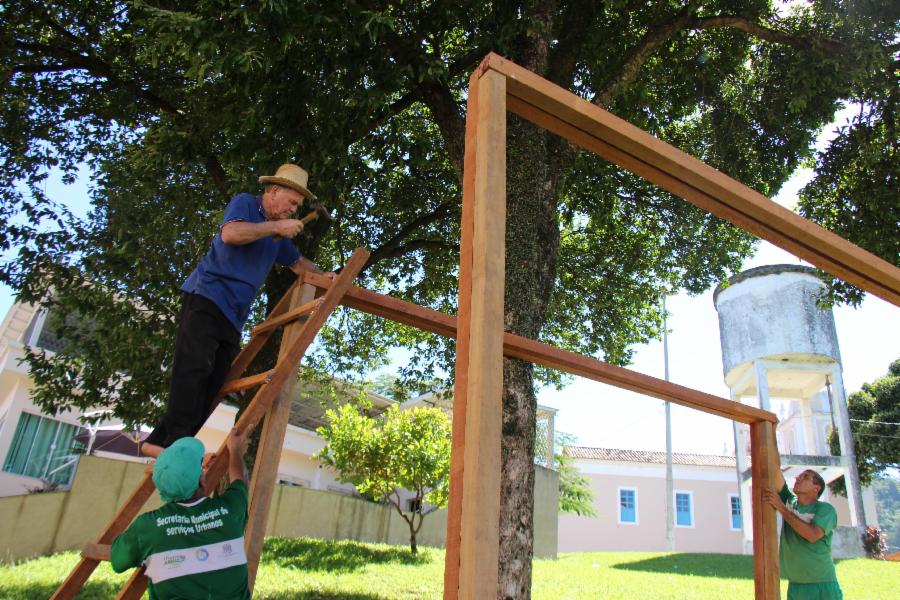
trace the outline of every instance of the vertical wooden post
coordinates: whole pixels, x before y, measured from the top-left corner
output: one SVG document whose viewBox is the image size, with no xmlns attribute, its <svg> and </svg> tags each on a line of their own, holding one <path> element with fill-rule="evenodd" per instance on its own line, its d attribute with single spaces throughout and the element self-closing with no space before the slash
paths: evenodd
<svg viewBox="0 0 900 600">
<path fill-rule="evenodd" d="M 467 106 L 460 249 L 460 266 L 459 273 L 455 376 L 453 408 L 450 480 L 448 507 L 444 580 L 444 600 L 457 600 L 459 588 L 460 552 L 462 516 L 463 483 L 469 354 L 469 335 L 471 320 L 472 253 L 477 135 L 478 93 L 478 79 L 480 74 L 477 70 L 471 75 L 468 91 Z"/>
<path fill-rule="evenodd" d="M 459 597 L 463 599 L 495 598 L 497 594 L 499 566 L 499 536 L 503 363 L 506 191 L 506 78 L 493 70 L 485 70 L 479 79 L 477 131 L 471 283 L 471 311 L 466 326 L 469 337 L 468 349 L 465 436 L 460 553 Z"/>
<path fill-rule="evenodd" d="M 247 556 L 249 576 L 248 585 L 252 594 L 261 553 L 275 484 L 296 384 L 296 372 L 294 377 L 289 378 L 266 414 L 260 438 L 250 489 L 249 517 L 245 533 L 245 548 Z M 278 359 L 281 361 L 302 329 L 306 318 L 302 318 L 285 326 L 282 336 Z M 294 309 L 314 299 L 316 288 L 310 285 L 304 285 L 293 289 L 288 310 Z"/>
<path fill-rule="evenodd" d="M 766 420 L 750 424 L 751 453 L 753 533 L 755 596 L 756 600 L 780 600 L 779 561 L 776 513 L 775 509 L 763 501 L 763 490 L 774 488 L 774 471 L 779 468 L 774 424 Z"/>
</svg>

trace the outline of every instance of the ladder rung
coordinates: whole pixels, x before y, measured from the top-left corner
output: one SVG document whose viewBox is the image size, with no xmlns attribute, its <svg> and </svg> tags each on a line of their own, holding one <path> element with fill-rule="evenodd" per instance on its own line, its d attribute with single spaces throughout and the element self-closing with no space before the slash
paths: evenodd
<svg viewBox="0 0 900 600">
<path fill-rule="evenodd" d="M 274 372 L 274 369 L 243 378 L 233 380 L 224 384 L 219 391 L 218 396 L 222 396 L 239 391 L 255 387 L 261 384 L 267 383 Z"/>
<path fill-rule="evenodd" d="M 83 549 L 81 554 L 83 558 L 101 561 L 110 561 L 110 550 L 111 546 L 108 544 L 88 543 Z"/>
<path fill-rule="evenodd" d="M 297 319 L 298 318 L 314 311 L 320 305 L 320 299 L 315 299 L 307 303 L 285 313 L 277 317 L 272 318 L 265 321 L 253 329 L 251 335 L 255 336 L 261 333 Z"/>
</svg>

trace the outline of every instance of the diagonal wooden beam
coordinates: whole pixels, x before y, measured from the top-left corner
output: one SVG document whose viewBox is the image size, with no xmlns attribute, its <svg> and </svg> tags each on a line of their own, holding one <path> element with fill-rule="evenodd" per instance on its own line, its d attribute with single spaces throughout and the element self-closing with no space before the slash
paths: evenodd
<svg viewBox="0 0 900 600">
<path fill-rule="evenodd" d="M 495 71 L 507 77 L 507 101 L 509 110 L 566 139 L 646 179 L 704 209 L 774 244 L 832 274 L 896 305 L 900 305 L 900 269 L 829 231 L 781 206 L 732 178 L 610 113 L 512 62 L 492 53 L 485 58 L 477 72 Z"/>
<path fill-rule="evenodd" d="M 126 529 L 155 490 L 155 486 L 152 481 L 152 466 L 148 466 L 145 472 L 144 477 L 120 510 L 107 525 L 95 542 L 95 546 L 109 546 L 115 538 Z M 83 556 L 79 561 L 66 579 L 57 589 L 51 598 L 55 600 L 69 599 L 74 598 L 100 562 L 100 558 Z"/>
<path fill-rule="evenodd" d="M 235 427 L 239 432 L 256 425 L 269 410 L 272 404 L 291 377 L 296 375 L 296 368 L 308 348 L 329 316 L 364 265 L 370 254 L 364 249 L 358 248 L 321 300 L 321 309 L 312 314 L 303 326 L 299 334 L 289 338 L 287 351 L 279 354 L 279 361 L 266 383 L 260 388 L 236 422 Z M 226 439 L 204 469 L 205 479 L 204 494 L 209 495 L 223 476 L 227 468 L 229 455 Z M 148 583 L 142 569 L 137 569 L 121 591 L 119 598 L 139 598 Z M 300 278 L 291 288 L 276 308 L 282 307 L 286 310 L 290 306 Z M 248 555 L 248 569 L 252 568 L 249 560 L 254 559 L 258 562 L 259 556 Z M 254 572 L 257 565 L 253 565 Z"/>
</svg>

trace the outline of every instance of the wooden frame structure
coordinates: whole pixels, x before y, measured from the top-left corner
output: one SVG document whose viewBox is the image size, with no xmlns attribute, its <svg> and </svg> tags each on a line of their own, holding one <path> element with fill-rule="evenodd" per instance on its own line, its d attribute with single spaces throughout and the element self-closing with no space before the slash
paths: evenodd
<svg viewBox="0 0 900 600">
<path fill-rule="evenodd" d="M 444 583 L 445 600 L 496 598 L 498 581 L 502 356 L 518 358 L 748 424 L 750 428 L 752 462 L 755 591 L 757 600 L 777 600 L 779 591 L 775 510 L 762 502 L 762 490 L 770 485 L 776 464 L 775 414 L 503 332 L 505 254 L 506 114 L 508 109 L 693 203 L 894 304 L 900 306 L 900 269 L 781 207 L 748 188 L 622 120 L 496 54 L 489 54 L 470 78 L 466 129 L 458 318 L 351 285 L 369 255 L 359 248 L 336 279 L 305 272 L 259 327 L 234 362 L 219 395 L 261 387 L 236 424 L 240 431 L 266 417 L 250 491 L 249 519 L 245 539 L 252 590 L 286 428 L 296 370 L 309 344 L 338 303 L 457 340 L 450 492 Z M 109 544 L 133 519 L 154 490 L 150 470 L 97 540 L 84 548 L 81 560 L 52 598 L 73 598 L 101 560 L 109 560 Z M 286 326 L 277 365 L 271 371 L 238 379 L 278 326 Z M 210 488 L 225 472 L 228 453 L 224 443 L 206 469 Z M 136 570 L 117 598 L 139 598 L 147 585 L 142 568 Z"/>
<path fill-rule="evenodd" d="M 755 593 L 757 600 L 779 599 L 779 578 L 775 510 L 762 502 L 762 489 L 770 487 L 776 462 L 775 415 L 722 399 L 697 398 L 698 392 L 660 382 L 583 357 L 573 357 L 524 339 L 518 343 L 531 349 L 532 353 L 509 353 L 510 335 L 503 332 L 505 254 L 506 158 L 506 111 L 512 112 L 847 281 L 896 305 L 900 304 L 900 269 L 780 206 L 742 184 L 591 103 L 492 52 L 471 76 L 468 97 L 464 168 L 456 374 L 454 395 L 453 444 L 444 587 L 444 599 L 495 598 L 498 582 L 502 360 L 504 353 L 665 399 L 750 424 L 752 460 Z"/>
</svg>

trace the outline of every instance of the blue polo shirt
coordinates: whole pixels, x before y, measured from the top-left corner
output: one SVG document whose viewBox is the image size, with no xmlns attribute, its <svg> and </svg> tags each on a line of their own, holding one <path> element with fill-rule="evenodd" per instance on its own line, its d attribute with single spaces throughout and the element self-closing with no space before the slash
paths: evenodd
<svg viewBox="0 0 900 600">
<path fill-rule="evenodd" d="M 247 193 L 242 193 L 233 197 L 226 208 L 220 229 L 213 240 L 210 250 L 180 288 L 182 291 L 201 295 L 213 301 L 240 333 L 249 314 L 251 305 L 275 261 L 282 265 L 291 265 L 302 256 L 289 238 L 283 238 L 276 242 L 270 235 L 245 245 L 225 244 L 221 237 L 221 227 L 233 221 L 256 223 L 267 221 L 260 198 Z"/>
</svg>

